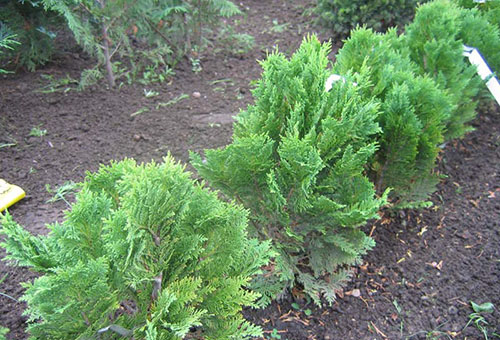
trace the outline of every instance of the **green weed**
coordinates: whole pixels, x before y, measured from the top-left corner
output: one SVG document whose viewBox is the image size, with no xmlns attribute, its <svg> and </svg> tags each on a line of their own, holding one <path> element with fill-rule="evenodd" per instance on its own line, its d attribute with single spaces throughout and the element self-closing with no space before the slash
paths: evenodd
<svg viewBox="0 0 500 340">
<path fill-rule="evenodd" d="M 469 314 L 469 320 L 464 328 L 465 329 L 472 324 L 480 331 L 483 336 L 485 340 L 489 340 L 489 331 L 490 333 L 489 325 L 484 316 L 484 314 L 490 314 L 494 311 L 494 307 L 493 303 L 489 302 L 484 303 L 479 305 L 471 301 L 471 306 L 474 311 L 473 313 Z M 500 338 L 500 334 L 496 333 L 496 331 L 492 331 L 492 335 L 497 338 Z"/>
<path fill-rule="evenodd" d="M 132 117 L 136 116 L 149 111 L 149 108 L 145 107 L 143 107 L 141 108 L 135 112 L 130 115 Z"/>
<path fill-rule="evenodd" d="M 70 91 L 75 89 L 74 85 L 79 86 L 79 81 L 66 74 L 66 76 L 61 78 L 56 78 L 52 75 L 46 74 L 41 74 L 41 78 L 47 83 L 35 92 L 37 92 L 46 94 L 50 93 L 61 92 L 66 93 Z"/>
<path fill-rule="evenodd" d="M 176 104 L 182 100 L 189 98 L 189 95 L 183 93 L 183 94 L 180 95 L 168 101 L 169 102 L 161 103 L 157 104 L 156 108 L 157 110 L 162 107 L 165 107 L 170 106 Z"/>
<path fill-rule="evenodd" d="M 77 184 L 72 181 L 67 181 L 56 189 L 52 189 L 50 185 L 51 184 L 46 184 L 46 186 L 45 187 L 48 193 L 54 194 L 54 196 L 50 199 L 45 202 L 49 203 L 53 203 L 62 200 L 70 207 L 70 203 L 66 200 L 66 196 L 70 194 L 74 194 L 76 190 L 77 186 Z"/>
<path fill-rule="evenodd" d="M 11 296 L 4 293 L 0 292 L 0 296 L 6 297 L 7 298 L 16 302 L 18 302 L 18 300 Z M 5 274 L 0 280 L 0 284 L 2 284 L 5 280 L 7 278 L 8 274 Z M 0 336 L 6 334 L 6 332 L 4 333 L 2 333 L 3 330 L 1 326 L 0 328 Z"/>
<path fill-rule="evenodd" d="M 276 33 L 282 33 L 288 29 L 290 25 L 291 24 L 287 23 L 279 24 L 277 19 L 273 19 L 272 21 L 273 25 L 270 29 L 271 32 Z"/>
<path fill-rule="evenodd" d="M 47 130 L 45 129 L 41 129 L 39 124 L 39 126 L 33 127 L 30 132 L 29 135 L 31 137 L 42 137 L 46 135 L 47 134 Z"/>
<path fill-rule="evenodd" d="M 152 90 L 144 89 L 143 92 L 144 92 L 144 96 L 147 98 L 151 98 L 159 95 L 159 92 Z"/>
</svg>

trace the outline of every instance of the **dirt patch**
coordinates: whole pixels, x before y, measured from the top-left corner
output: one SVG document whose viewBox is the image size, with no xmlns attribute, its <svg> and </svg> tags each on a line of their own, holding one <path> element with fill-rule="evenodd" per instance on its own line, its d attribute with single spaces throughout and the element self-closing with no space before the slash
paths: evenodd
<svg viewBox="0 0 500 340">
<path fill-rule="evenodd" d="M 240 2 L 245 14 L 238 29 L 255 36 L 256 46 L 243 57 L 224 50 L 216 55 L 207 53 L 201 60 L 202 72 L 194 73 L 188 61 L 181 64 L 171 82 L 148 86 L 132 85 L 110 92 L 98 86 L 84 92 L 73 91 L 44 94 L 36 91 L 43 85 L 39 75 L 48 74 L 59 77 L 69 74 L 75 77 L 89 61 L 76 47 L 59 57 L 58 61 L 37 72 L 7 76 L 0 83 L 0 142 L 15 145 L 0 148 L 0 177 L 25 189 L 28 196 L 9 210 L 15 219 L 34 233 L 47 233 L 45 223 L 60 221 L 67 206 L 63 201 L 46 203 L 53 195 L 46 190 L 46 184 L 55 189 L 67 181 L 81 181 L 86 170 L 95 171 L 100 164 L 129 157 L 142 161 L 159 160 L 169 152 L 180 161 L 188 162 L 188 151 L 224 146 L 231 141 L 233 116 L 251 102 L 250 81 L 260 78 L 261 69 L 256 60 L 263 59 L 277 44 L 288 56 L 295 50 L 306 33 L 316 30 L 309 17 L 302 15 L 307 2 L 278 0 L 266 1 L 253 0 Z M 386 211 L 381 220 L 365 227 L 377 242 L 377 247 L 364 257 L 365 261 L 334 306 L 319 309 L 299 295 L 288 295 L 264 310 L 246 310 L 245 316 L 264 327 L 268 339 L 404 339 L 426 339 L 434 329 L 434 339 L 446 339 L 456 333 L 458 339 L 478 339 L 482 336 L 474 326 L 464 328 L 472 311 L 469 302 L 492 302 L 500 309 L 500 119 L 497 105 L 482 106 L 475 122 L 476 131 L 444 148 L 438 170 L 446 176 L 433 198 L 434 207 L 420 211 L 405 211 L 393 216 Z M 32 280 L 35 275 L 24 269 L 7 266 L 5 262 L 0 262 L 0 278 L 8 275 L 0 287 L 0 301 L 0 324 L 11 329 L 7 339 L 26 339 L 24 305 L 11 299 L 19 299 L 23 291 L 20 282 Z M 500 313 L 496 311 L 487 317 L 490 327 L 499 329 Z M 41 137 L 29 136 L 33 126 L 48 131 Z M 158 92 L 157 96 L 146 98 L 144 89 Z"/>
</svg>

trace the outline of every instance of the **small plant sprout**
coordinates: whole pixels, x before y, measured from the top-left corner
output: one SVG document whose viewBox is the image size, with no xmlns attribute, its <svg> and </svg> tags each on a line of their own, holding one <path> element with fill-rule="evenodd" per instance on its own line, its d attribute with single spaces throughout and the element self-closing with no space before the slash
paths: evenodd
<svg viewBox="0 0 500 340">
<path fill-rule="evenodd" d="M 6 142 L 0 143 L 0 149 L 4 148 L 17 146 L 17 141 L 15 139 L 11 138 L 9 138 L 10 140 L 10 142 Z"/>
<path fill-rule="evenodd" d="M 201 72 L 203 68 L 202 68 L 200 59 L 198 58 L 189 58 L 191 62 L 192 67 L 192 71 L 195 73 L 197 73 Z"/>
<path fill-rule="evenodd" d="M 132 117 L 136 116 L 149 111 L 149 108 L 145 107 L 143 107 L 141 108 L 130 115 Z"/>
<path fill-rule="evenodd" d="M 0 296 L 6 297 L 7 298 L 16 302 L 18 302 L 18 300 L 9 295 L 8 295 L 4 293 L 0 292 Z M 1 279 L 0 277 L 0 284 L 2 284 L 6 279 L 8 275 L 9 274 L 5 274 Z M 0 327 L 0 336 L 7 333 L 2 333 L 2 327 Z"/>
<path fill-rule="evenodd" d="M 183 93 L 183 94 L 180 95 L 172 99 L 167 102 L 158 103 L 156 107 L 157 110 L 163 107 L 167 107 L 176 104 L 182 100 L 189 98 L 189 95 Z"/>
<path fill-rule="evenodd" d="M 47 130 L 46 129 L 42 129 L 40 126 L 40 125 L 32 128 L 29 134 L 30 137 L 42 137 L 46 135 L 47 134 Z"/>
<path fill-rule="evenodd" d="M 159 92 L 152 90 L 145 89 L 143 90 L 144 92 L 144 96 L 147 98 L 151 98 L 159 95 Z"/>
<path fill-rule="evenodd" d="M 392 302 L 397 312 L 397 314 L 401 320 L 400 323 L 400 335 L 402 338 L 403 334 L 404 326 L 404 321 L 402 317 L 402 309 L 400 305 L 398 303 L 396 299 L 395 298 Z"/>
<path fill-rule="evenodd" d="M 270 337 L 273 339 L 281 339 L 281 336 L 276 328 L 273 328 L 273 329 L 270 334 Z"/>
<path fill-rule="evenodd" d="M 489 302 L 484 303 L 479 305 L 471 301 L 471 306 L 474 311 L 473 313 L 469 314 L 469 320 L 464 329 L 465 330 L 470 324 L 474 324 L 477 329 L 481 332 L 485 340 L 489 340 L 489 327 L 488 329 L 489 324 L 485 318 L 483 314 L 489 314 L 493 313 L 494 309 L 493 303 Z M 496 337 L 500 337 L 500 334 L 494 333 L 492 334 Z"/>
<path fill-rule="evenodd" d="M 290 24 L 288 23 L 279 24 L 277 19 L 273 19 L 272 22 L 273 26 L 271 27 L 270 31 L 274 33 L 282 33 L 287 30 Z"/>
<path fill-rule="evenodd" d="M 61 78 L 56 78 L 52 75 L 48 74 L 42 74 L 41 78 L 47 83 L 37 90 L 37 92 L 48 94 L 49 93 L 61 92 L 66 93 L 70 91 L 75 88 L 75 86 L 79 85 L 79 81 L 71 77 L 70 75 L 66 74 L 66 76 Z"/>
<path fill-rule="evenodd" d="M 46 186 L 45 187 L 48 193 L 54 194 L 54 195 L 51 199 L 47 200 L 47 203 L 53 203 L 62 200 L 69 206 L 71 206 L 69 202 L 65 199 L 68 194 L 74 194 L 77 187 L 77 184 L 72 181 L 67 181 L 56 189 L 55 190 L 51 188 L 50 184 L 46 184 Z"/>
</svg>

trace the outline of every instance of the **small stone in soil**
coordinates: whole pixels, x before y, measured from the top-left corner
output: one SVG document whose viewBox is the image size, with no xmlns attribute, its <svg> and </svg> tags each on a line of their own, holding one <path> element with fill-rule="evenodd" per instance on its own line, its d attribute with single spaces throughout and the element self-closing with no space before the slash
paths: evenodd
<svg viewBox="0 0 500 340">
<path fill-rule="evenodd" d="M 195 98 L 200 98 L 201 96 L 200 92 L 193 92 L 192 96 Z"/>
</svg>

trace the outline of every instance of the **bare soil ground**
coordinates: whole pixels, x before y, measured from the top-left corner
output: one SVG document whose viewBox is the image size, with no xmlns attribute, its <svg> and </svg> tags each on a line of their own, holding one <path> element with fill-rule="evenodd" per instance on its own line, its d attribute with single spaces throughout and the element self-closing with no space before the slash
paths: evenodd
<svg viewBox="0 0 500 340">
<path fill-rule="evenodd" d="M 46 233 L 45 224 L 63 219 L 64 202 L 46 203 L 53 195 L 46 190 L 46 184 L 55 189 L 67 181 L 81 181 L 86 170 L 95 171 L 100 164 L 129 157 L 142 161 L 159 160 L 169 152 L 180 161 L 188 162 L 188 151 L 224 146 L 231 141 L 233 116 L 252 101 L 249 81 L 260 78 L 261 69 L 256 60 L 261 59 L 277 45 L 288 56 L 296 49 L 305 34 L 318 30 L 303 13 L 312 3 L 295 0 L 244 0 L 239 3 L 246 15 L 240 19 L 237 29 L 255 36 L 256 46 L 246 55 L 238 55 L 227 49 L 214 54 L 206 52 L 201 59 L 202 72 L 194 73 L 188 61 L 178 65 L 175 76 L 168 83 L 144 86 L 136 84 L 111 91 L 100 85 L 85 91 L 40 93 L 39 89 L 47 83 L 40 76 L 45 73 L 59 79 L 68 75 L 77 78 L 81 70 L 92 62 L 71 43 L 55 62 L 34 73 L 20 73 L 2 78 L 0 82 L 0 142 L 15 145 L 0 148 L 0 177 L 25 189 L 28 196 L 9 210 L 15 219 L 34 233 Z M 263 310 L 245 310 L 245 316 L 264 327 L 267 339 L 478 339 L 485 338 L 473 324 L 465 328 L 472 311 L 470 302 L 493 302 L 498 310 L 486 316 L 490 331 L 500 332 L 500 116 L 497 104 L 483 104 L 473 125 L 477 129 L 463 139 L 447 145 L 441 153 L 439 171 L 446 176 L 433 197 L 434 207 L 418 211 L 404 211 L 395 215 L 385 212 L 381 219 L 365 227 L 377 242 L 377 247 L 365 257 L 365 262 L 334 305 L 320 309 L 298 295 L 289 295 Z M 0 262 L 0 279 L 6 277 L 0 285 L 0 296 L 0 325 L 10 329 L 7 339 L 26 339 L 26 317 L 21 315 L 26 305 L 18 301 L 24 291 L 20 283 L 34 279 L 35 275 L 25 269 L 8 266 L 6 262 Z M 48 130 L 43 137 L 29 136 L 32 127 Z M 146 99 L 144 89 L 157 91 L 159 95 Z M 167 106 L 160 105 L 184 95 L 188 97 Z M 340 46 L 340 41 L 333 41 L 334 51 Z M 319 32 L 322 39 L 328 39 L 328 34 Z M 148 111 L 132 115 L 145 107 Z M 0 249 L 0 259 L 6 255 Z"/>
</svg>

